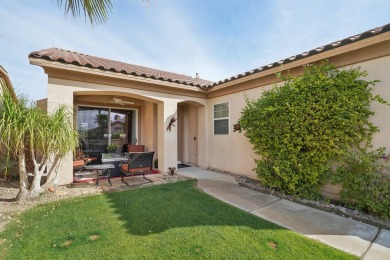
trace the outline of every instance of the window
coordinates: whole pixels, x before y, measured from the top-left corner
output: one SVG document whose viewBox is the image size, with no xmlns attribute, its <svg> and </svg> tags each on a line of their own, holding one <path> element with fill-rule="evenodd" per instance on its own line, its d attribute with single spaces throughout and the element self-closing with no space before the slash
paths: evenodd
<svg viewBox="0 0 390 260">
<path fill-rule="evenodd" d="M 214 135 L 225 135 L 229 134 L 229 104 L 227 101 L 226 103 L 218 104 L 214 105 Z"/>
<path fill-rule="evenodd" d="M 79 106 L 77 115 L 78 131 L 81 137 L 80 143 L 84 151 L 95 151 L 104 152 L 108 144 L 115 144 L 121 147 L 124 143 L 132 144 L 136 144 L 137 140 L 137 135 L 136 131 L 137 127 L 136 120 L 136 110 L 113 109 L 109 108 L 89 107 Z"/>
</svg>

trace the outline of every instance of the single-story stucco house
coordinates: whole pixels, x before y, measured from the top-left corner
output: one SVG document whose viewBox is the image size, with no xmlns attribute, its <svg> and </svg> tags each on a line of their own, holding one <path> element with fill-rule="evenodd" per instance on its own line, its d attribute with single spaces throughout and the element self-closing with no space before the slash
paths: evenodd
<svg viewBox="0 0 390 260">
<path fill-rule="evenodd" d="M 146 151 L 155 151 L 155 158 L 158 158 L 158 169 L 163 172 L 168 172 L 168 167 L 177 166 L 178 161 L 185 162 L 201 167 L 210 168 L 254 177 L 255 157 L 250 144 L 243 133 L 233 132 L 233 125 L 237 123 L 245 103 L 245 95 L 253 99 L 260 97 L 263 91 L 270 89 L 281 80 L 274 73 L 290 70 L 292 75 L 299 75 L 303 70 L 304 65 L 327 59 L 338 67 L 360 67 L 368 72 L 368 80 L 380 80 L 373 90 L 375 94 L 379 94 L 386 100 L 390 100 L 390 24 L 382 26 L 323 46 L 220 81 L 215 82 L 174 73 L 87 55 L 76 52 L 54 48 L 31 52 L 29 56 L 30 63 L 42 67 L 48 76 L 48 99 L 38 101 L 38 105 L 50 112 L 60 104 L 64 104 L 78 108 L 74 115 L 78 130 L 88 137 L 82 149 L 100 151 L 105 146 L 115 141 L 108 123 L 120 119 L 125 123 L 122 129 L 127 136 L 121 142 L 145 145 Z M 375 147 L 383 146 L 390 150 L 390 109 L 382 104 L 374 103 L 371 108 L 376 114 L 371 120 L 381 131 L 374 136 L 373 143 Z M 72 153 L 65 158 L 59 185 L 73 182 Z M 178 119 L 170 129 L 166 128 L 172 119 Z"/>
</svg>

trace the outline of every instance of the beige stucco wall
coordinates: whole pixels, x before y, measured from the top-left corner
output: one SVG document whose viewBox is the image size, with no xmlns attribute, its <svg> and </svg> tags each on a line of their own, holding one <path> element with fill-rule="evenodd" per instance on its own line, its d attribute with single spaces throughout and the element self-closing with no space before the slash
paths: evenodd
<svg viewBox="0 0 390 260">
<path fill-rule="evenodd" d="M 269 85 L 264 87 L 248 90 L 216 98 L 210 99 L 207 106 L 208 121 L 209 127 L 207 131 L 208 140 L 207 145 L 208 155 L 209 161 L 208 159 L 207 167 L 213 168 L 253 177 L 256 177 L 255 173 L 251 170 L 255 167 L 254 159 L 257 158 L 253 152 L 252 147 L 248 140 L 244 135 L 244 132 L 233 132 L 233 124 L 236 124 L 241 115 L 241 111 L 245 105 L 245 94 L 251 99 L 255 99 L 261 96 L 262 92 L 273 87 Z M 214 135 L 213 125 L 214 127 L 213 117 L 214 105 L 229 102 L 229 135 Z"/>
<path fill-rule="evenodd" d="M 154 107 L 152 102 L 145 101 L 144 104 L 143 114 L 141 115 L 144 120 L 145 124 L 145 125 L 144 129 L 140 131 L 141 139 L 141 140 L 140 144 L 144 144 L 145 146 L 145 150 L 148 151 L 157 151 L 157 139 L 155 135 L 155 128 L 157 127 L 155 118 L 156 116 L 154 113 Z"/>
<path fill-rule="evenodd" d="M 377 83 L 373 89 L 372 93 L 375 95 L 379 95 L 386 100 L 390 102 L 390 56 L 384 57 L 356 64 L 355 66 L 359 66 L 368 73 L 366 80 L 378 80 L 381 81 Z M 386 148 L 387 152 L 390 152 L 390 106 L 384 105 L 374 101 L 371 105 L 371 110 L 376 114 L 371 118 L 371 122 L 378 127 L 379 127 L 380 131 L 374 135 L 373 142 L 374 148 L 382 147 Z"/>
<path fill-rule="evenodd" d="M 243 133 L 233 132 L 233 124 L 237 123 L 240 116 L 240 111 L 245 107 L 245 100 L 244 95 L 246 95 L 251 99 L 259 98 L 263 91 L 273 88 L 273 84 L 218 97 L 208 100 L 207 107 L 208 123 L 211 126 L 207 128 L 207 140 L 206 144 L 208 152 L 208 156 L 207 167 L 218 169 L 249 176 L 256 177 L 256 175 L 252 170 L 255 166 L 254 160 L 256 157 L 252 151 L 252 147 Z M 360 67 L 368 73 L 366 80 L 380 80 L 373 89 L 373 94 L 379 94 L 386 100 L 390 101 L 390 76 L 389 72 L 390 64 L 390 56 L 387 56 L 355 64 L 351 67 Z M 386 147 L 387 151 L 390 152 L 390 106 L 385 105 L 374 102 L 370 108 L 376 113 L 371 119 L 374 124 L 379 127 L 380 132 L 375 134 L 373 140 L 374 148 L 382 147 Z M 229 102 L 230 108 L 229 135 L 213 135 L 213 105 L 225 102 Z"/>
<path fill-rule="evenodd" d="M 47 112 L 50 114 L 62 104 L 66 105 L 73 108 L 73 93 L 74 89 L 68 87 L 57 83 L 49 79 L 48 89 L 47 106 Z M 63 159 L 62 166 L 60 170 L 60 174 L 58 180 L 59 185 L 71 183 L 73 182 L 73 153 L 69 152 Z M 52 170 L 51 164 L 48 164 L 48 169 L 49 175 Z"/>
<path fill-rule="evenodd" d="M 197 119 L 198 117 L 197 124 L 197 157 L 198 165 L 202 167 L 207 167 L 209 158 L 208 153 L 209 146 L 208 143 L 209 137 L 208 139 L 209 126 L 210 126 L 208 118 L 209 117 L 209 113 L 207 111 L 207 106 L 200 106 L 197 110 Z"/>
</svg>

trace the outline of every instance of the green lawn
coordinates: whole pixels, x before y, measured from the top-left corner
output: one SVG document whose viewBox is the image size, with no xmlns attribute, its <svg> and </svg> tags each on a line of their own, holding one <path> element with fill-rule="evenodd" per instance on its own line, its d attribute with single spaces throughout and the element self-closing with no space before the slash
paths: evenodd
<svg viewBox="0 0 390 260">
<path fill-rule="evenodd" d="M 196 259 L 200 258 L 215 259 L 355 259 L 352 256 L 310 239 L 306 238 L 219 201 L 196 188 L 196 181 L 185 181 L 145 188 L 94 196 L 85 197 L 48 204 L 34 208 L 23 214 L 12 222 L 4 233 L 0 233 L 0 259 L 147 259 Z"/>
</svg>

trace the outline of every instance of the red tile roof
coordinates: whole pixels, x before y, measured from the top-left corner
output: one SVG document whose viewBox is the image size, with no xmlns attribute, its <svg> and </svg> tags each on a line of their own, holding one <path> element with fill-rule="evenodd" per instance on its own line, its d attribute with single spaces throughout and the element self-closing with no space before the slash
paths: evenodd
<svg viewBox="0 0 390 260">
<path fill-rule="evenodd" d="M 300 54 L 296 55 L 290 57 L 258 68 L 236 75 L 232 77 L 228 78 L 215 82 L 208 86 L 208 88 L 223 84 L 224 83 L 232 81 L 251 75 L 265 71 L 291 62 L 303 59 L 307 57 L 315 55 L 321 53 L 343 46 L 380 34 L 390 31 L 390 23 L 383 26 L 375 28 L 353 36 L 345 38 L 341 40 L 316 48 Z"/>
<path fill-rule="evenodd" d="M 83 54 L 76 52 L 54 48 L 33 52 L 29 54 L 29 58 L 35 58 L 42 59 L 92 68 L 121 73 L 148 78 L 171 82 L 187 85 L 194 86 L 205 89 L 209 88 L 252 75 L 258 73 L 292 62 L 299 60 L 343 46 L 390 31 L 390 23 L 383 26 L 372 29 L 364 32 L 311 50 L 261 67 L 215 82 L 210 81 L 170 72 L 125 63 L 97 57 Z"/>
<path fill-rule="evenodd" d="M 126 74 L 165 81 L 203 88 L 205 88 L 213 82 L 209 81 L 197 78 L 193 78 L 189 76 L 155 69 L 126 63 L 93 56 L 72 51 L 55 48 L 51 48 L 30 53 L 28 58 L 35 58 L 75 65 L 80 66 Z"/>
</svg>

